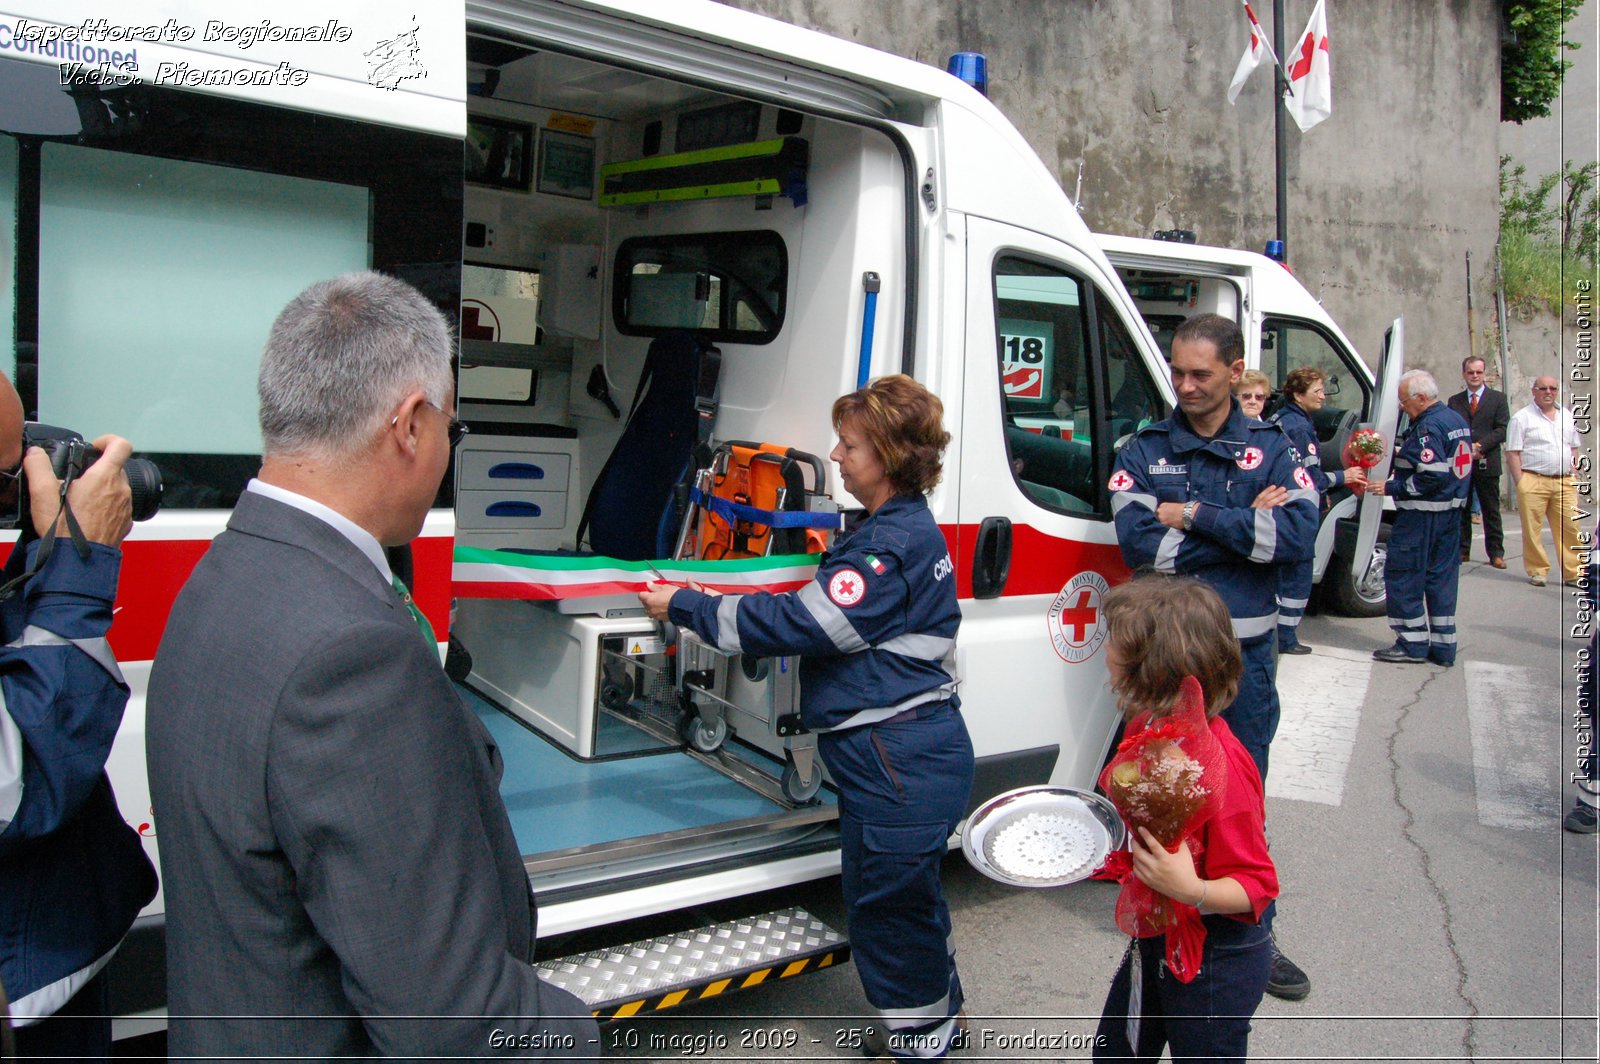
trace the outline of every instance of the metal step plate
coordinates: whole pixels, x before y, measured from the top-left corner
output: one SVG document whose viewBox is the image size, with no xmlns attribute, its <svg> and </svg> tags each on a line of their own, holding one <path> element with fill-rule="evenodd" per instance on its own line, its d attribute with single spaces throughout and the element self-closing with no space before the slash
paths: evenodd
<svg viewBox="0 0 1600 1064">
<path fill-rule="evenodd" d="M 849 959 L 849 946 L 844 936 L 801 908 L 794 907 L 611 948 L 542 962 L 537 965 L 541 978 L 572 993 L 591 1006 L 596 1019 L 605 1022 L 671 1008 L 838 964 Z"/>
</svg>

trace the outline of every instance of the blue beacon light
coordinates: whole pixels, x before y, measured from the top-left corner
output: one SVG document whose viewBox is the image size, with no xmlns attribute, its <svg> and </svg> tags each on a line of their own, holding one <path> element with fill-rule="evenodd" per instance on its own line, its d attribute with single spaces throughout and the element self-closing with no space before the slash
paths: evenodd
<svg viewBox="0 0 1600 1064">
<path fill-rule="evenodd" d="M 988 78 L 987 73 L 987 60 L 985 54 L 974 52 L 958 52 L 951 55 L 947 64 L 947 72 L 974 88 L 987 97 Z"/>
</svg>

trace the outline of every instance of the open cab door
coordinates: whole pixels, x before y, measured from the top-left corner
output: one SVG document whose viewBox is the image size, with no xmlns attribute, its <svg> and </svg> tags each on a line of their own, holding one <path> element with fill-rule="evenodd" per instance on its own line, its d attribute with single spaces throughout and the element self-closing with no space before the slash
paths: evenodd
<svg viewBox="0 0 1600 1064">
<path fill-rule="evenodd" d="M 1374 418 L 1366 427 L 1375 428 L 1389 445 L 1379 463 L 1367 472 L 1370 479 L 1386 479 L 1391 468 L 1400 418 L 1398 383 L 1405 370 L 1403 331 L 1403 318 L 1397 318 L 1385 332 L 1378 373 L 1378 389 L 1374 404 Z M 1387 497 L 1365 493 L 1361 501 L 1355 553 L 1352 559 L 1352 573 L 1360 574 L 1357 586 L 1375 596 L 1383 596 L 1386 547 L 1381 541 L 1380 536 L 1384 507 L 1388 504 Z"/>
</svg>

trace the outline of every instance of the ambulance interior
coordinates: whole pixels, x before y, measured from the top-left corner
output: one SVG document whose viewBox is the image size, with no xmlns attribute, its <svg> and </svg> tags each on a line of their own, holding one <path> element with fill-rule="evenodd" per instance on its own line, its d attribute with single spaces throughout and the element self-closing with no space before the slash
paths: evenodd
<svg viewBox="0 0 1600 1064">
<path fill-rule="evenodd" d="M 1353 354 L 1326 329 L 1311 321 L 1276 313 L 1269 306 L 1261 327 L 1259 369 L 1266 374 L 1274 389 L 1264 413 L 1268 418 L 1285 402 L 1281 390 L 1291 369 L 1312 365 L 1324 373 L 1326 398 L 1323 408 L 1312 415 L 1322 451 L 1338 456 L 1353 429 L 1370 417 L 1372 393 L 1370 378 Z M 1173 334 L 1182 321 L 1193 314 L 1210 312 L 1241 321 L 1241 307 L 1249 301 L 1241 286 L 1247 283 L 1243 278 L 1195 271 L 1189 272 L 1118 266 L 1117 270 L 1163 354 L 1170 361 Z"/>
<path fill-rule="evenodd" d="M 656 523 L 660 509 L 644 505 L 599 512 L 577 543 L 586 500 L 599 477 L 655 460 L 633 438 L 612 458 L 634 403 L 643 367 L 689 337 L 701 358 L 693 389 L 712 448 L 726 441 L 766 441 L 810 455 L 790 464 L 804 495 L 785 505 L 827 511 L 855 505 L 832 484 L 830 404 L 854 385 L 862 331 L 875 302 L 876 351 L 898 352 L 903 335 L 907 186 L 899 148 L 880 132 L 487 36 L 471 36 L 459 407 L 471 430 L 456 456 L 456 544 L 557 567 L 612 539 L 608 519 Z M 753 848 L 800 850 L 833 846 L 834 800 L 808 734 L 796 733 L 796 661 L 732 658 L 700 644 L 666 644 L 631 592 L 527 599 L 476 596 L 461 582 L 458 558 L 452 665 L 507 758 L 504 794 L 530 871 L 544 888 L 582 885 L 599 865 L 667 866 Z M 867 301 L 861 279 L 869 270 L 882 278 L 882 291 Z M 668 387 L 658 365 L 647 391 Z M 627 560 L 652 561 L 668 555 L 648 550 Z"/>
</svg>

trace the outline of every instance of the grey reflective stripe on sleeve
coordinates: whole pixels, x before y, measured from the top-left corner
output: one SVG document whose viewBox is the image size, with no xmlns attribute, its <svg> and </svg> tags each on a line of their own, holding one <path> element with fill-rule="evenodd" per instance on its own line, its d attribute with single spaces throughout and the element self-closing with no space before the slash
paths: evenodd
<svg viewBox="0 0 1600 1064">
<path fill-rule="evenodd" d="M 22 739 L 20 731 L 5 707 L 3 691 L 0 691 L 0 831 L 4 831 L 14 818 L 22 797 Z"/>
<path fill-rule="evenodd" d="M 1177 555 L 1185 538 L 1185 533 L 1178 529 L 1168 529 L 1159 544 L 1153 564 L 1154 568 L 1160 572 L 1171 573 L 1175 572 L 1175 564 Z"/>
<path fill-rule="evenodd" d="M 868 645 L 855 630 L 838 606 L 828 598 L 820 583 L 811 581 L 797 593 L 798 600 L 834 644 L 835 648 L 842 654 L 849 654 L 868 649 Z"/>
<path fill-rule="evenodd" d="M 936 688 L 917 694 L 892 706 L 871 708 L 860 710 L 833 727 L 815 730 L 822 732 L 840 731 L 882 721 L 894 716 L 904 711 L 930 702 L 947 700 L 954 694 L 960 681 L 952 680 Z"/>
<path fill-rule="evenodd" d="M 15 648 L 64 645 L 72 645 L 98 664 L 118 683 L 127 686 L 107 640 L 103 637 L 78 640 L 70 640 L 39 627 L 30 625 L 9 646 Z"/>
<path fill-rule="evenodd" d="M 895 653 L 903 656 L 932 661 L 943 661 L 954 648 L 956 640 L 932 635 L 907 633 L 897 636 L 874 646 L 873 649 Z"/>
<path fill-rule="evenodd" d="M 1308 500 L 1314 503 L 1318 503 L 1321 497 L 1315 488 L 1309 489 L 1301 489 L 1297 488 L 1290 491 L 1286 500 L 1286 504 L 1301 500 Z"/>
<path fill-rule="evenodd" d="M 1153 511 L 1157 508 L 1157 500 L 1154 495 L 1129 492 L 1117 492 L 1112 495 L 1113 510 L 1114 514 L 1119 512 L 1128 505 L 1133 504 L 1141 505 Z"/>
<path fill-rule="evenodd" d="M 738 630 L 737 615 L 738 605 L 744 596 L 735 594 L 724 594 L 719 600 L 716 611 L 718 623 L 718 649 L 726 653 L 741 653 L 742 649 Z"/>
<path fill-rule="evenodd" d="M 1254 520 L 1254 545 L 1248 560 L 1255 562 L 1270 562 L 1274 555 L 1277 535 L 1276 521 L 1273 509 L 1256 509 Z"/>
<path fill-rule="evenodd" d="M 1458 508 L 1466 505 L 1465 499 L 1437 500 L 1409 499 L 1402 500 L 1398 499 L 1394 502 L 1397 508 L 1428 511 L 1442 511 Z"/>
<path fill-rule="evenodd" d="M 1236 638 L 1243 639 L 1263 635 L 1275 630 L 1278 620 L 1276 612 L 1258 617 L 1232 619 L 1232 627 Z"/>
<path fill-rule="evenodd" d="M 1418 463 L 1414 469 L 1421 471 L 1444 472 L 1451 472 L 1452 466 L 1450 462 L 1436 462 L 1432 463 Z"/>
</svg>

